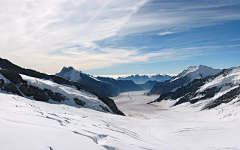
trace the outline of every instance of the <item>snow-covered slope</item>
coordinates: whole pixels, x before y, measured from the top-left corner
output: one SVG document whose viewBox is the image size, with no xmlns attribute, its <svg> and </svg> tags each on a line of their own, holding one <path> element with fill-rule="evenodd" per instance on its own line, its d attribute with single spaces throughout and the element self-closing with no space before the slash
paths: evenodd
<svg viewBox="0 0 240 150">
<path fill-rule="evenodd" d="M 183 71 L 183 72 L 179 74 L 175 77 L 174 76 L 172 80 L 171 78 L 171 82 L 172 82 L 180 78 L 183 78 L 187 76 L 189 78 L 189 82 L 193 81 L 195 79 L 205 78 L 205 77 L 219 73 L 222 70 L 218 69 L 214 69 L 210 67 L 201 65 L 197 66 L 192 66 L 188 68 L 189 69 Z"/>
<path fill-rule="evenodd" d="M 106 112 L 106 110 L 110 112 L 112 112 L 110 108 L 101 101 L 98 98 L 98 97 L 92 94 L 85 91 L 76 89 L 76 87 L 72 86 L 61 85 L 53 82 L 49 80 L 45 80 L 27 76 L 26 75 L 22 75 L 20 76 L 24 79 L 23 80 L 27 81 L 28 85 L 31 85 L 39 88 L 43 90 L 46 89 L 50 90 L 55 93 L 59 93 L 67 97 L 69 99 L 64 101 L 58 102 L 61 104 L 66 104 L 72 106 L 79 107 L 76 102 L 78 101 L 82 103 L 85 108 L 87 108 L 94 109 L 94 110 Z M 53 102 L 55 101 L 51 101 L 49 102 Z"/>
<path fill-rule="evenodd" d="M 97 93 L 91 88 L 78 82 L 74 82 L 55 75 L 50 75 L 33 70 L 29 69 L 26 69 L 16 65 L 5 59 L 0 58 L 0 90 L 13 93 L 18 95 L 36 100 L 41 101 L 46 101 L 53 100 L 57 102 L 62 102 L 60 103 L 66 102 L 70 103 L 73 99 L 76 105 L 84 106 L 90 108 L 90 106 L 86 104 L 85 100 L 91 97 L 85 98 L 80 99 L 76 97 L 73 98 L 74 94 L 67 94 L 67 91 L 63 94 L 56 92 L 52 92 L 58 87 L 64 86 L 73 88 L 73 90 L 76 90 L 75 93 L 78 91 L 84 95 L 84 91 L 89 95 L 93 95 L 104 104 L 109 107 L 105 107 L 104 105 L 94 106 L 96 108 L 91 107 L 96 110 L 106 111 L 108 112 L 112 112 L 116 114 L 125 115 L 120 111 L 119 111 L 113 100 L 108 97 L 103 95 L 101 92 Z M 25 82 L 19 74 L 27 76 L 30 78 L 33 77 L 35 81 L 47 81 L 52 82 L 51 84 L 57 85 L 56 88 L 50 88 L 51 86 L 45 84 L 45 86 L 51 89 L 39 88 L 43 85 L 36 84 L 32 85 L 33 82 Z M 99 109 L 100 106 L 103 109 Z M 59 90 L 62 92 L 64 91 Z"/>
<path fill-rule="evenodd" d="M 189 102 L 192 104 L 196 103 L 200 101 L 205 105 L 201 107 L 203 108 L 201 109 L 210 109 L 216 107 L 225 103 L 228 103 L 234 101 L 240 101 L 240 67 L 236 67 L 238 68 L 230 69 L 226 69 L 215 75 L 206 77 L 206 78 L 194 80 L 187 85 L 180 88 L 174 92 L 171 92 L 163 94 L 155 101 L 171 100 L 174 101 L 173 107 L 174 106 L 187 102 Z"/>
<path fill-rule="evenodd" d="M 232 86 L 240 84 L 240 67 L 236 67 L 236 68 L 229 69 L 229 71 L 227 74 L 226 72 L 221 74 L 215 78 L 214 79 L 210 79 L 197 91 L 200 92 L 201 92 L 208 89 L 215 87 L 222 88 L 224 87 L 224 90 L 226 90 L 230 88 Z"/>
<path fill-rule="evenodd" d="M 65 67 L 60 71 L 62 72 L 55 74 L 62 77 L 68 80 L 75 81 L 77 82 L 81 80 L 81 71 L 78 71 L 76 70 L 72 67 Z"/>
<path fill-rule="evenodd" d="M 150 95 L 155 94 L 163 94 L 169 92 L 173 92 L 175 91 L 182 86 L 186 85 L 190 82 L 196 79 L 201 79 L 218 73 L 222 70 L 218 69 L 213 69 L 213 68 L 201 65 L 193 67 L 190 67 L 179 74 L 175 77 L 174 77 L 170 80 L 164 82 L 160 82 L 156 84 L 155 85 L 148 94 Z"/>
<path fill-rule="evenodd" d="M 113 113 L 111 109 L 105 104 L 101 101 L 99 100 L 97 96 L 83 90 L 78 90 L 75 86 L 71 86 L 61 85 L 49 80 L 40 79 L 24 75 L 18 76 L 19 75 L 15 72 L 11 72 L 7 70 L 0 70 L 0 90 L 3 91 L 10 93 L 14 93 L 27 98 L 35 100 L 50 102 L 50 103 L 65 104 L 72 106 L 79 107 L 77 108 L 83 107 L 93 109 L 99 111 L 105 112 L 109 112 Z M 13 76 L 13 78 L 9 78 L 6 74 Z M 16 81 L 13 80 L 15 79 Z"/>
<path fill-rule="evenodd" d="M 135 74 L 137 75 L 133 75 L 125 77 L 119 77 L 118 80 L 131 80 L 137 84 L 143 84 L 149 81 L 155 81 L 162 82 L 168 80 L 169 80 L 173 77 L 171 76 L 162 74 L 150 75 L 141 75 Z"/>
<path fill-rule="evenodd" d="M 220 106 L 212 110 L 199 111 L 199 106 L 192 107 L 186 103 L 172 108 L 167 107 L 171 102 L 167 101 L 161 102 L 160 105 L 155 105 L 151 107 L 159 107 L 159 111 L 152 112 L 154 118 L 146 119 L 141 119 L 133 117 L 128 117 L 94 111 L 94 110 L 84 108 L 80 109 L 70 106 L 62 104 L 50 104 L 42 102 L 30 100 L 16 95 L 0 93 L 0 128 L 1 132 L 0 137 L 1 140 L 0 145 L 0 150 L 87 150 L 85 149 L 94 150 L 144 150 L 148 149 L 153 150 L 198 150 L 202 149 L 211 150 L 219 149 L 223 150 L 227 150 L 231 149 L 238 150 L 240 146 L 239 139 L 240 125 L 240 109 L 239 102 L 229 105 Z M 152 117 L 149 111 L 147 116 Z M 140 103 L 141 98 L 136 100 Z M 148 97 L 143 97 L 144 101 Z"/>
</svg>

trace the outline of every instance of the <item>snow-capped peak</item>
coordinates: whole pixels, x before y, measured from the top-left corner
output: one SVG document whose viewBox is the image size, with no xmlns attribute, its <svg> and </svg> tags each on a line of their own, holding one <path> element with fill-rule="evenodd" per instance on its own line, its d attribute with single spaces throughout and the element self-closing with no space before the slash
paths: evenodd
<svg viewBox="0 0 240 150">
<path fill-rule="evenodd" d="M 72 67 L 71 66 L 69 67 L 63 67 L 63 68 L 60 73 L 58 73 L 55 75 L 62 76 L 64 78 L 65 78 L 72 81 L 77 81 L 81 80 L 81 71 L 76 70 Z"/>
<path fill-rule="evenodd" d="M 183 77 L 188 76 L 190 79 L 189 83 L 195 79 L 205 78 L 205 77 L 219 73 L 222 70 L 220 69 L 214 69 L 210 67 L 202 65 L 198 65 L 200 66 L 191 66 L 186 70 L 185 70 L 181 73 L 176 76 L 176 77 L 171 80 L 172 81 L 176 80 Z"/>
</svg>

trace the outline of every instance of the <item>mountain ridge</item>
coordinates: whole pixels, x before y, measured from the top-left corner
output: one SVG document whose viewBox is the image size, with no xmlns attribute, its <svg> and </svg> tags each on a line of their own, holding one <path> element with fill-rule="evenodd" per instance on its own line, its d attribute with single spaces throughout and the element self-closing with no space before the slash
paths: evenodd
<svg viewBox="0 0 240 150">
<path fill-rule="evenodd" d="M 167 93 L 172 91 L 173 92 L 177 90 L 179 88 L 187 84 L 196 79 L 198 79 L 205 78 L 205 77 L 219 73 L 222 70 L 218 69 L 213 69 L 213 68 L 201 65 L 197 66 L 192 66 L 178 74 L 178 75 L 169 80 L 163 82 L 159 82 L 155 84 L 153 88 L 148 92 L 148 95 L 157 94 L 162 94 Z"/>
<path fill-rule="evenodd" d="M 143 84 L 149 81 L 155 81 L 162 82 L 168 80 L 172 78 L 172 76 L 167 75 L 163 74 L 149 75 L 141 75 L 135 74 L 137 75 L 132 75 L 125 77 L 118 77 L 117 80 L 132 80 L 134 83 L 139 84 Z"/>
<path fill-rule="evenodd" d="M 2 79 L 0 83 L 1 87 L 1 89 L 10 92 L 14 93 L 18 95 L 23 96 L 28 93 L 36 98 L 37 96 L 41 97 L 37 100 L 46 101 L 48 100 L 50 95 L 54 96 L 58 95 L 50 91 L 49 94 L 45 94 L 48 92 L 31 85 L 28 85 L 25 80 L 24 81 L 20 75 L 20 74 L 39 79 L 42 79 L 51 81 L 57 84 L 63 85 L 67 85 L 75 88 L 78 90 L 83 90 L 94 95 L 101 101 L 109 107 L 113 112 L 117 114 L 124 115 L 121 111 L 119 111 L 116 105 L 112 99 L 96 92 L 91 88 L 80 83 L 67 80 L 61 77 L 53 75 L 49 75 L 30 69 L 26 69 L 18 66 L 5 59 L 0 58 L 1 77 L 3 78 L 3 76 L 11 79 L 9 84 L 5 85 L 6 80 Z M 19 91 L 18 87 L 18 83 L 22 85 L 22 90 L 20 89 Z M 27 92 L 24 95 L 22 94 L 23 90 Z M 80 105 L 80 101 L 76 99 L 75 103 L 79 102 Z"/>
<path fill-rule="evenodd" d="M 214 108 L 224 103 L 228 103 L 235 100 L 236 101 L 240 101 L 239 96 L 240 98 L 240 66 L 238 67 L 229 69 L 225 69 L 220 72 L 220 73 L 203 78 L 194 80 L 185 86 L 183 86 L 175 91 L 176 92 L 170 92 L 160 95 L 160 97 L 154 101 L 149 103 L 158 102 L 160 102 L 164 100 L 170 100 L 175 102 L 172 106 L 180 105 L 180 104 L 188 102 L 192 104 L 194 104 L 200 101 L 205 102 L 204 106 L 203 106 L 201 110 Z"/>
<path fill-rule="evenodd" d="M 86 74 L 80 71 L 76 70 L 72 67 L 63 67 L 61 71 L 58 73 L 56 73 L 56 76 L 59 76 L 72 81 L 78 82 L 90 87 L 96 91 L 94 92 L 102 93 L 103 95 L 112 97 L 116 96 L 120 93 L 123 92 L 132 91 L 136 91 L 143 90 L 142 88 L 137 85 L 132 81 L 126 81 L 116 80 L 112 78 L 104 77 L 94 77 L 91 75 Z"/>
</svg>

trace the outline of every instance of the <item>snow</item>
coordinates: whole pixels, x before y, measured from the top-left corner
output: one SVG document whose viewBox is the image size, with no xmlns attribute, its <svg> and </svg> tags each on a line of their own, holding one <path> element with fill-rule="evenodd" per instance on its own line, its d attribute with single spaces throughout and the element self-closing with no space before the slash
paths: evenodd
<svg viewBox="0 0 240 150">
<path fill-rule="evenodd" d="M 218 69 L 213 69 L 213 68 L 201 65 L 197 66 L 194 66 L 190 67 L 186 70 L 185 70 L 177 76 L 171 80 L 171 82 L 176 80 L 180 78 L 182 78 L 186 76 L 190 77 L 190 81 L 189 82 L 193 81 L 195 79 L 205 78 L 205 77 L 219 73 L 222 70 Z"/>
<path fill-rule="evenodd" d="M 102 82 L 102 81 L 91 75 L 89 75 L 89 77 L 97 81 Z"/>
<path fill-rule="evenodd" d="M 62 103 L 73 106 L 78 107 L 80 106 L 76 104 L 73 99 L 76 98 L 77 98 L 85 102 L 86 103 L 84 106 L 84 107 L 89 108 L 100 111 L 104 111 L 103 110 L 99 105 L 101 105 L 107 108 L 108 108 L 109 111 L 112 112 L 107 105 L 106 105 L 101 101 L 94 95 L 85 91 L 81 90 L 77 90 L 76 87 L 71 86 L 61 85 L 51 81 L 52 80 L 45 80 L 37 78 L 31 77 L 25 75 L 21 75 L 22 78 L 30 85 L 35 86 L 43 90 L 46 89 L 48 89 L 52 91 L 52 92 L 59 93 L 70 99 L 62 102 L 60 103 Z M 55 101 L 51 101 L 49 102 L 56 103 Z"/>
<path fill-rule="evenodd" d="M 1 132 L 0 137 L 0 149 L 13 150 L 30 150 L 35 149 L 50 150 L 50 146 L 54 150 L 81 150 L 92 149 L 96 150 L 107 149 L 112 149 L 127 150 L 125 149 L 138 150 L 148 149 L 155 150 L 201 150 L 230 149 L 239 150 L 240 144 L 239 139 L 240 125 L 240 108 L 237 99 L 228 104 L 221 105 L 215 109 L 200 111 L 201 107 L 205 102 L 196 103 L 193 105 L 186 103 L 170 108 L 172 101 L 163 101 L 159 103 L 152 104 L 147 107 L 145 103 L 156 98 L 152 96 L 147 96 L 142 92 L 137 92 L 130 92 L 124 93 L 115 98 L 115 100 L 121 110 L 129 115 L 127 116 L 121 116 L 108 113 L 104 113 L 84 108 L 78 108 L 61 104 L 52 104 L 36 101 L 10 94 L 0 93 L 0 128 Z"/>
<path fill-rule="evenodd" d="M 240 69 L 238 68 L 236 68 L 232 70 L 229 74 L 225 76 L 221 75 L 217 77 L 213 80 L 210 81 L 199 89 L 198 92 L 201 92 L 207 89 L 214 87 L 220 87 L 225 86 L 227 84 L 231 83 L 233 85 L 240 84 Z M 226 87 L 231 88 L 231 86 L 226 86 L 225 89 L 226 91 L 227 89 Z"/>
<path fill-rule="evenodd" d="M 110 97 L 113 99 L 120 110 L 123 111 L 126 116 L 130 116 L 139 118 L 143 118 L 147 119 L 151 118 L 155 111 L 159 111 L 162 109 L 159 107 L 154 106 L 156 105 L 149 105 L 146 103 L 153 101 L 159 97 L 159 95 L 146 96 L 145 93 L 149 92 L 147 91 L 138 91 L 134 92 L 125 92 L 116 97 Z"/>
<path fill-rule="evenodd" d="M 77 82 L 81 80 L 81 76 L 80 75 L 81 71 L 78 71 L 71 67 L 67 68 L 63 67 L 67 70 L 69 70 L 63 73 L 58 73 L 60 74 L 64 77 L 62 78 L 65 78 L 71 81 L 76 81 Z"/>
</svg>

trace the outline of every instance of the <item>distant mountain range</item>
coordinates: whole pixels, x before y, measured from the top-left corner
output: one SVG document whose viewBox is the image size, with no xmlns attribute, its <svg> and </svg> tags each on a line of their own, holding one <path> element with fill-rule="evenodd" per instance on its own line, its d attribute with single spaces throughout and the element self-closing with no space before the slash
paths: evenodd
<svg viewBox="0 0 240 150">
<path fill-rule="evenodd" d="M 81 71 L 76 70 L 72 67 L 63 67 L 59 74 L 58 72 L 55 76 L 59 76 L 71 81 L 73 81 L 81 83 L 87 86 L 92 88 L 95 92 L 103 94 L 103 95 L 112 97 L 117 95 L 122 92 L 133 91 L 137 91 L 142 90 L 144 89 L 137 85 L 132 81 L 130 80 L 122 81 L 124 80 L 116 80 L 112 78 L 102 77 L 94 77 L 91 75 L 86 74 L 81 72 Z"/>
<path fill-rule="evenodd" d="M 152 80 L 145 82 L 147 83 L 142 84 L 138 84 L 139 86 L 145 90 L 151 90 L 154 86 L 154 85 L 159 82 L 155 81 L 150 81 Z"/>
<path fill-rule="evenodd" d="M 168 80 L 172 78 L 172 76 L 166 75 L 157 74 L 155 75 L 141 75 L 135 74 L 137 75 L 133 75 L 125 77 L 120 77 L 116 80 L 132 80 L 134 83 L 139 84 L 143 84 L 149 81 L 153 81 L 162 82 Z"/>
<path fill-rule="evenodd" d="M 188 102 L 192 104 L 199 102 L 198 105 L 202 105 L 202 109 L 209 109 L 214 108 L 224 103 L 235 103 L 240 101 L 239 97 L 240 93 L 240 67 L 233 68 L 229 69 L 225 69 L 220 72 L 218 70 L 203 66 L 197 66 L 199 67 L 190 68 L 175 78 L 176 80 L 173 79 L 172 82 L 179 80 L 188 72 L 190 78 L 188 78 L 188 84 L 186 84 L 177 89 L 176 91 L 163 93 L 163 89 L 158 93 L 162 93 L 158 99 L 153 102 L 160 102 L 164 100 L 169 100 L 174 102 L 172 106 L 175 106 L 184 103 Z M 171 82 L 165 84 L 167 88 Z M 217 74 L 208 76 L 209 74 L 213 74 L 217 72 Z M 190 74 L 190 70 L 192 70 L 191 72 Z M 200 75 L 201 72 L 201 77 Z"/>
<path fill-rule="evenodd" d="M 175 91 L 179 88 L 186 85 L 192 81 L 196 79 L 201 79 L 211 75 L 214 75 L 220 72 L 222 70 L 218 69 L 213 69 L 213 68 L 201 65 L 197 66 L 194 66 L 190 67 L 171 79 L 163 82 L 159 82 L 155 84 L 153 88 L 148 93 L 148 95 L 157 94 L 162 94 Z"/>
<path fill-rule="evenodd" d="M 55 103 L 64 104 L 72 106 L 89 108 L 94 110 L 113 113 L 117 114 L 124 115 L 121 111 L 119 111 L 116 105 L 113 100 L 108 97 L 103 95 L 95 91 L 91 88 L 81 83 L 68 80 L 58 76 L 52 75 L 46 75 L 48 74 L 38 72 L 34 70 L 22 68 L 16 65 L 5 59 L 0 59 L 0 91 L 11 94 L 15 94 L 26 98 L 50 103 Z M 96 81 L 93 78 L 92 81 Z"/>
</svg>

